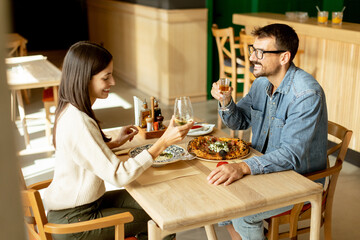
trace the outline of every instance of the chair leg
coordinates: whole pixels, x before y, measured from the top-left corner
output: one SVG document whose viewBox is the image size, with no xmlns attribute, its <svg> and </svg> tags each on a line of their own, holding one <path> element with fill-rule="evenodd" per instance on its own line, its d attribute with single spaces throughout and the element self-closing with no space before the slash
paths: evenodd
<svg viewBox="0 0 360 240">
<path fill-rule="evenodd" d="M 206 233 L 207 237 L 208 240 L 217 240 L 216 231 L 215 233 L 214 226 L 212 225 L 206 225 L 205 228 Z"/>
<path fill-rule="evenodd" d="M 118 224 L 120 225 L 115 225 L 115 240 L 124 240 L 124 234 L 125 236 L 124 228 L 124 224 Z"/>
<path fill-rule="evenodd" d="M 279 219 L 274 217 L 270 219 L 268 230 L 267 236 L 268 240 L 278 240 L 279 238 Z"/>
<path fill-rule="evenodd" d="M 329 215 L 329 212 L 327 212 L 325 213 L 324 226 L 324 236 L 325 240 L 332 240 L 332 227 L 331 210 Z"/>
<path fill-rule="evenodd" d="M 21 92 L 20 90 L 17 90 L 16 93 L 18 105 L 19 115 L 20 115 L 20 119 L 22 123 L 24 134 L 25 144 L 26 148 L 29 148 L 30 146 L 30 139 L 29 134 L 27 129 L 27 125 L 25 113 L 24 105 Z"/>
</svg>

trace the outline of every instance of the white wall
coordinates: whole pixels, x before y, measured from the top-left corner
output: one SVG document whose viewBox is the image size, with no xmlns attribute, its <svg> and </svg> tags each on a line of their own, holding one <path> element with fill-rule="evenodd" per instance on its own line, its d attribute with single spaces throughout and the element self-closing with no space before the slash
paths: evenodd
<svg viewBox="0 0 360 240">
<path fill-rule="evenodd" d="M 10 96 L 6 80 L 6 75 L 4 61 L 5 51 L 5 44 L 4 33 L 7 32 L 9 10 L 8 9 L 8 0 L 0 0 L 0 80 L 0 233 L 1 239 L 12 240 L 12 239 L 17 240 L 25 239 L 23 220 L 22 213 L 18 172 L 18 160 L 16 157 L 14 139 L 13 135 L 14 131 L 14 124 L 11 123 L 10 116 Z"/>
</svg>

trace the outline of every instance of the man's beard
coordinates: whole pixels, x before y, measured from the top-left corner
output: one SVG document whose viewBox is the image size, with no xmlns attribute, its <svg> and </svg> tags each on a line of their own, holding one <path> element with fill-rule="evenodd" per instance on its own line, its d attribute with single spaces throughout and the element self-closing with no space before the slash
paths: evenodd
<svg viewBox="0 0 360 240">
<path fill-rule="evenodd" d="M 253 65 L 254 67 L 253 74 L 256 78 L 260 77 L 265 76 L 264 73 L 264 72 L 255 73 L 255 63 L 256 64 L 260 65 L 262 68 L 262 64 L 258 62 L 254 61 L 251 61 L 251 65 Z"/>
<path fill-rule="evenodd" d="M 269 72 L 264 71 L 262 67 L 264 66 L 260 63 L 256 61 L 251 61 L 251 63 L 254 67 L 253 75 L 257 78 L 260 77 L 269 77 L 269 76 L 277 74 L 280 70 L 281 66 L 277 66 L 273 71 Z M 262 66 L 261 67 L 259 70 L 258 68 L 259 72 L 257 73 L 255 73 L 255 64 Z"/>
</svg>

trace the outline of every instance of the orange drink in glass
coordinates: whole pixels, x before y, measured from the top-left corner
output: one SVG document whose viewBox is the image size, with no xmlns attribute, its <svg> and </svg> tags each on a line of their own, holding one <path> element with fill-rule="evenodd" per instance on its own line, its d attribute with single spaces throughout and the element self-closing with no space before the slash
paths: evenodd
<svg viewBox="0 0 360 240">
<path fill-rule="evenodd" d="M 317 20 L 319 24 L 327 24 L 328 20 L 328 11 L 318 11 L 318 13 Z"/>
</svg>

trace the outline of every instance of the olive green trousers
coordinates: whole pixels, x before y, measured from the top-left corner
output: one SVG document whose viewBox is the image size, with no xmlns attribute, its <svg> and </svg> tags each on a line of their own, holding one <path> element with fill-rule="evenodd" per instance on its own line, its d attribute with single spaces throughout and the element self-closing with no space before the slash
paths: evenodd
<svg viewBox="0 0 360 240">
<path fill-rule="evenodd" d="M 135 236 L 140 240 L 147 240 L 147 222 L 151 219 L 141 207 L 131 196 L 126 190 L 116 190 L 107 192 L 99 199 L 92 203 L 69 209 L 59 210 L 52 210 L 48 212 L 47 218 L 49 223 L 67 224 L 90 220 L 125 212 L 129 212 L 133 215 L 134 219 L 132 222 L 125 224 L 125 237 Z M 99 229 L 90 231 L 70 234 L 53 234 L 53 239 L 58 240 L 114 240 L 114 227 L 109 227 L 107 228 Z M 175 238 L 175 234 L 164 237 L 164 240 L 170 240 Z"/>
</svg>

